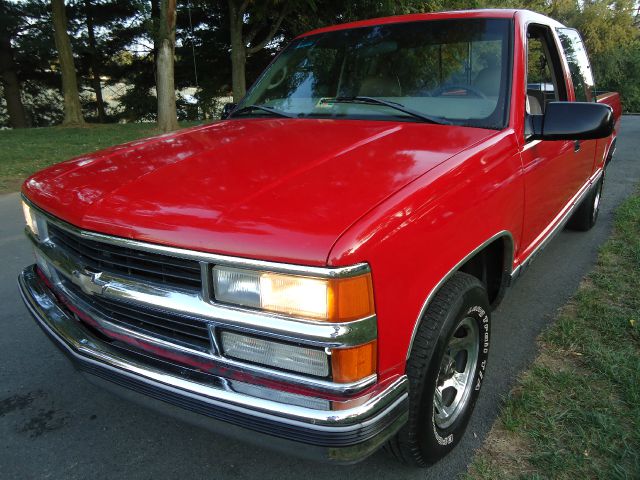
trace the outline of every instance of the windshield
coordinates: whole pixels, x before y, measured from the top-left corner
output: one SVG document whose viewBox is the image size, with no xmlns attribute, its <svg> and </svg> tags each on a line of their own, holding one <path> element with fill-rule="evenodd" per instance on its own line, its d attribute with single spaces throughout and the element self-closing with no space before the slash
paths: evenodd
<svg viewBox="0 0 640 480">
<path fill-rule="evenodd" d="M 238 116 L 266 116 L 277 114 L 285 116 L 321 118 L 347 118 L 377 120 L 427 121 L 498 129 L 506 126 L 510 55 L 510 21 L 506 19 L 456 19 L 389 24 L 335 31 L 304 37 L 294 41 L 282 52 L 251 89 L 236 110 Z M 253 105 L 268 107 L 263 109 L 249 107 Z"/>
</svg>

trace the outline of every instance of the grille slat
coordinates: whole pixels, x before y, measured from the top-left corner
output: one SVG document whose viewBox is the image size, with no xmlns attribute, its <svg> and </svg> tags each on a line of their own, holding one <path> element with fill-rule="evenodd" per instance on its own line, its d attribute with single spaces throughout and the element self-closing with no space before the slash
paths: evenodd
<svg viewBox="0 0 640 480">
<path fill-rule="evenodd" d="M 54 225 L 49 224 L 49 237 L 57 245 L 79 259 L 84 266 L 102 271 L 129 276 L 136 276 L 142 280 L 176 286 L 180 288 L 199 289 L 201 285 L 201 273 L 200 266 L 197 261 L 172 257 L 165 255 L 145 252 L 124 247 L 119 247 L 78 237 Z"/>
<path fill-rule="evenodd" d="M 165 313 L 155 312 L 151 310 L 147 310 L 143 311 L 136 307 L 130 307 L 103 299 L 99 299 L 95 302 L 101 305 L 111 313 L 113 318 L 119 315 L 129 317 L 136 317 L 145 322 L 163 328 L 168 328 L 189 335 L 204 339 L 208 339 L 208 330 L 207 326 L 204 322 L 184 317 L 173 317 Z"/>
<path fill-rule="evenodd" d="M 113 323 L 131 327 L 144 333 L 177 340 L 184 343 L 206 349 L 210 348 L 210 342 L 207 323 L 203 320 L 191 318 L 176 314 L 162 311 L 158 311 L 141 306 L 111 301 L 100 297 L 87 295 L 69 280 L 62 278 L 62 283 L 65 288 L 95 309 L 105 318 Z"/>
<path fill-rule="evenodd" d="M 143 251 L 101 243 L 91 240 L 74 237 L 73 235 L 54 226 L 55 235 L 59 235 L 60 239 L 69 245 L 79 249 L 84 249 L 84 251 L 92 251 L 94 255 L 114 255 L 118 257 L 129 258 L 128 255 L 135 255 L 138 259 L 163 266 L 167 265 L 191 270 L 197 272 L 199 268 L 197 262 L 168 256 L 159 254 L 148 253 Z"/>
<path fill-rule="evenodd" d="M 48 226 L 49 239 L 59 248 L 65 251 L 76 262 L 79 269 L 86 269 L 109 273 L 142 283 L 157 284 L 181 290 L 201 291 L 201 266 L 197 261 L 144 251 L 84 238 L 49 221 Z M 113 323 L 133 329 L 151 336 L 160 337 L 202 350 L 210 348 L 209 327 L 205 320 L 130 302 L 111 299 L 86 293 L 70 280 L 59 275 L 65 289 L 97 312 L 103 317 Z"/>
<path fill-rule="evenodd" d="M 97 269 L 102 269 L 106 268 L 116 270 L 121 269 L 129 275 L 160 274 L 163 278 L 163 283 L 168 283 L 166 277 L 170 277 L 184 280 L 184 275 L 177 271 L 168 271 L 165 266 L 160 265 L 159 269 L 145 266 L 142 262 L 131 265 L 130 257 L 118 256 L 108 256 L 109 260 L 97 259 L 87 254 L 77 247 L 66 244 L 65 245 L 77 255 L 93 263 Z M 194 284 L 200 282 L 199 273 L 198 271 L 198 278 L 193 280 Z M 190 278 L 190 271 L 185 274 Z M 125 259 L 121 261 L 118 257 Z"/>
</svg>

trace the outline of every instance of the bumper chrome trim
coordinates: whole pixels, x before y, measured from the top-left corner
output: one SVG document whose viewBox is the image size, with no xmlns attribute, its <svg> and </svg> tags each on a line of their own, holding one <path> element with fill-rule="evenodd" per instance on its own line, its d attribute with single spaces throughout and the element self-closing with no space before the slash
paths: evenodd
<svg viewBox="0 0 640 480">
<path fill-rule="evenodd" d="M 366 263 L 341 268 L 297 266 L 203 253 L 126 239 L 80 229 L 40 209 L 23 196 L 23 201 L 36 211 L 41 226 L 38 237 L 26 228 L 25 233 L 34 246 L 38 264 L 54 286 L 56 292 L 63 294 L 71 309 L 100 332 L 111 338 L 128 338 L 132 344 L 142 342 L 154 352 L 161 351 L 174 360 L 177 354 L 209 363 L 223 364 L 246 373 L 278 381 L 283 381 L 322 392 L 347 395 L 362 391 L 377 382 L 376 374 L 345 384 L 334 382 L 330 379 L 303 375 L 229 358 L 217 347 L 217 332 L 228 330 L 265 337 L 277 341 L 291 342 L 325 350 L 328 358 L 333 349 L 356 347 L 377 340 L 377 318 L 375 314 L 351 322 L 334 323 L 289 316 L 282 314 L 216 303 L 211 297 L 210 272 L 214 264 L 230 265 L 328 278 L 347 277 L 371 271 Z M 164 255 L 168 262 L 170 256 L 198 261 L 202 285 L 200 289 L 166 284 L 115 271 L 95 271 L 86 267 L 86 261 L 63 241 L 49 235 L 49 225 L 74 236 L 76 241 L 88 240 L 102 244 L 105 248 L 109 245 Z M 165 332 L 145 328 L 144 321 L 137 325 L 124 325 L 101 311 L 101 307 L 94 305 L 93 299 L 116 303 L 124 308 L 138 308 L 154 315 L 180 316 L 207 327 L 209 334 L 208 343 L 200 336 L 197 341 L 191 342 Z"/>
<path fill-rule="evenodd" d="M 74 362 L 82 370 L 138 392 L 214 419 L 289 441 L 319 447 L 322 459 L 343 462 L 353 462 L 365 457 L 377 449 L 405 423 L 408 415 L 408 381 L 404 375 L 390 384 L 381 385 L 362 395 L 339 402 L 297 394 L 298 404 L 261 398 L 237 392 L 240 386 L 252 388 L 252 384 L 194 371 L 185 374 L 187 369 L 164 362 L 156 364 L 143 360 L 99 339 L 58 305 L 53 294 L 31 266 L 21 273 L 18 280 L 23 300 L 37 323 L 48 335 Z M 330 408 L 308 408 L 299 405 L 306 397 L 315 405 L 324 400 Z M 274 389 L 276 397 L 284 392 Z"/>
</svg>

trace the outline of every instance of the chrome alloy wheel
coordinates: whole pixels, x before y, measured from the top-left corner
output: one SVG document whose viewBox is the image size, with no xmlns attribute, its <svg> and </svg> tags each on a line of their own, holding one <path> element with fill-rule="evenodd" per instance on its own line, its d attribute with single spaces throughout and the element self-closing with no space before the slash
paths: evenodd
<svg viewBox="0 0 640 480">
<path fill-rule="evenodd" d="M 601 181 L 599 186 L 597 188 L 593 204 L 592 216 L 592 220 L 595 224 L 595 221 L 597 217 L 599 212 L 599 208 L 603 186 L 603 181 Z"/>
<path fill-rule="evenodd" d="M 470 398 L 473 387 L 473 381 L 478 360 L 479 346 L 479 329 L 475 320 L 471 317 L 466 317 L 460 321 L 448 343 L 440 367 L 434 397 L 434 420 L 437 427 L 445 429 L 452 425 L 458 417 L 466 408 Z"/>
</svg>

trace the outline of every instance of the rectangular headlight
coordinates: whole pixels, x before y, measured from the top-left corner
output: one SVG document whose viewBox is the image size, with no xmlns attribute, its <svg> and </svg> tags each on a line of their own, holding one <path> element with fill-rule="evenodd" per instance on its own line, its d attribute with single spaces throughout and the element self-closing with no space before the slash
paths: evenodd
<svg viewBox="0 0 640 480">
<path fill-rule="evenodd" d="M 244 335 L 223 331 L 221 335 L 221 344 L 224 355 L 237 359 L 299 373 L 322 377 L 327 377 L 329 373 L 329 358 L 325 351 L 261 339 Z"/>
<path fill-rule="evenodd" d="M 216 301 L 317 320 L 336 322 L 351 321 L 369 316 L 374 313 L 373 295 L 371 277 L 369 273 L 351 278 L 337 279 L 319 278 L 243 269 L 221 266 L 215 266 L 213 270 L 213 288 Z"/>
<path fill-rule="evenodd" d="M 38 226 L 37 215 L 34 211 L 28 204 L 23 201 L 22 204 L 23 212 L 25 220 L 27 226 L 33 234 L 37 237 L 39 237 L 39 231 Z"/>
</svg>

